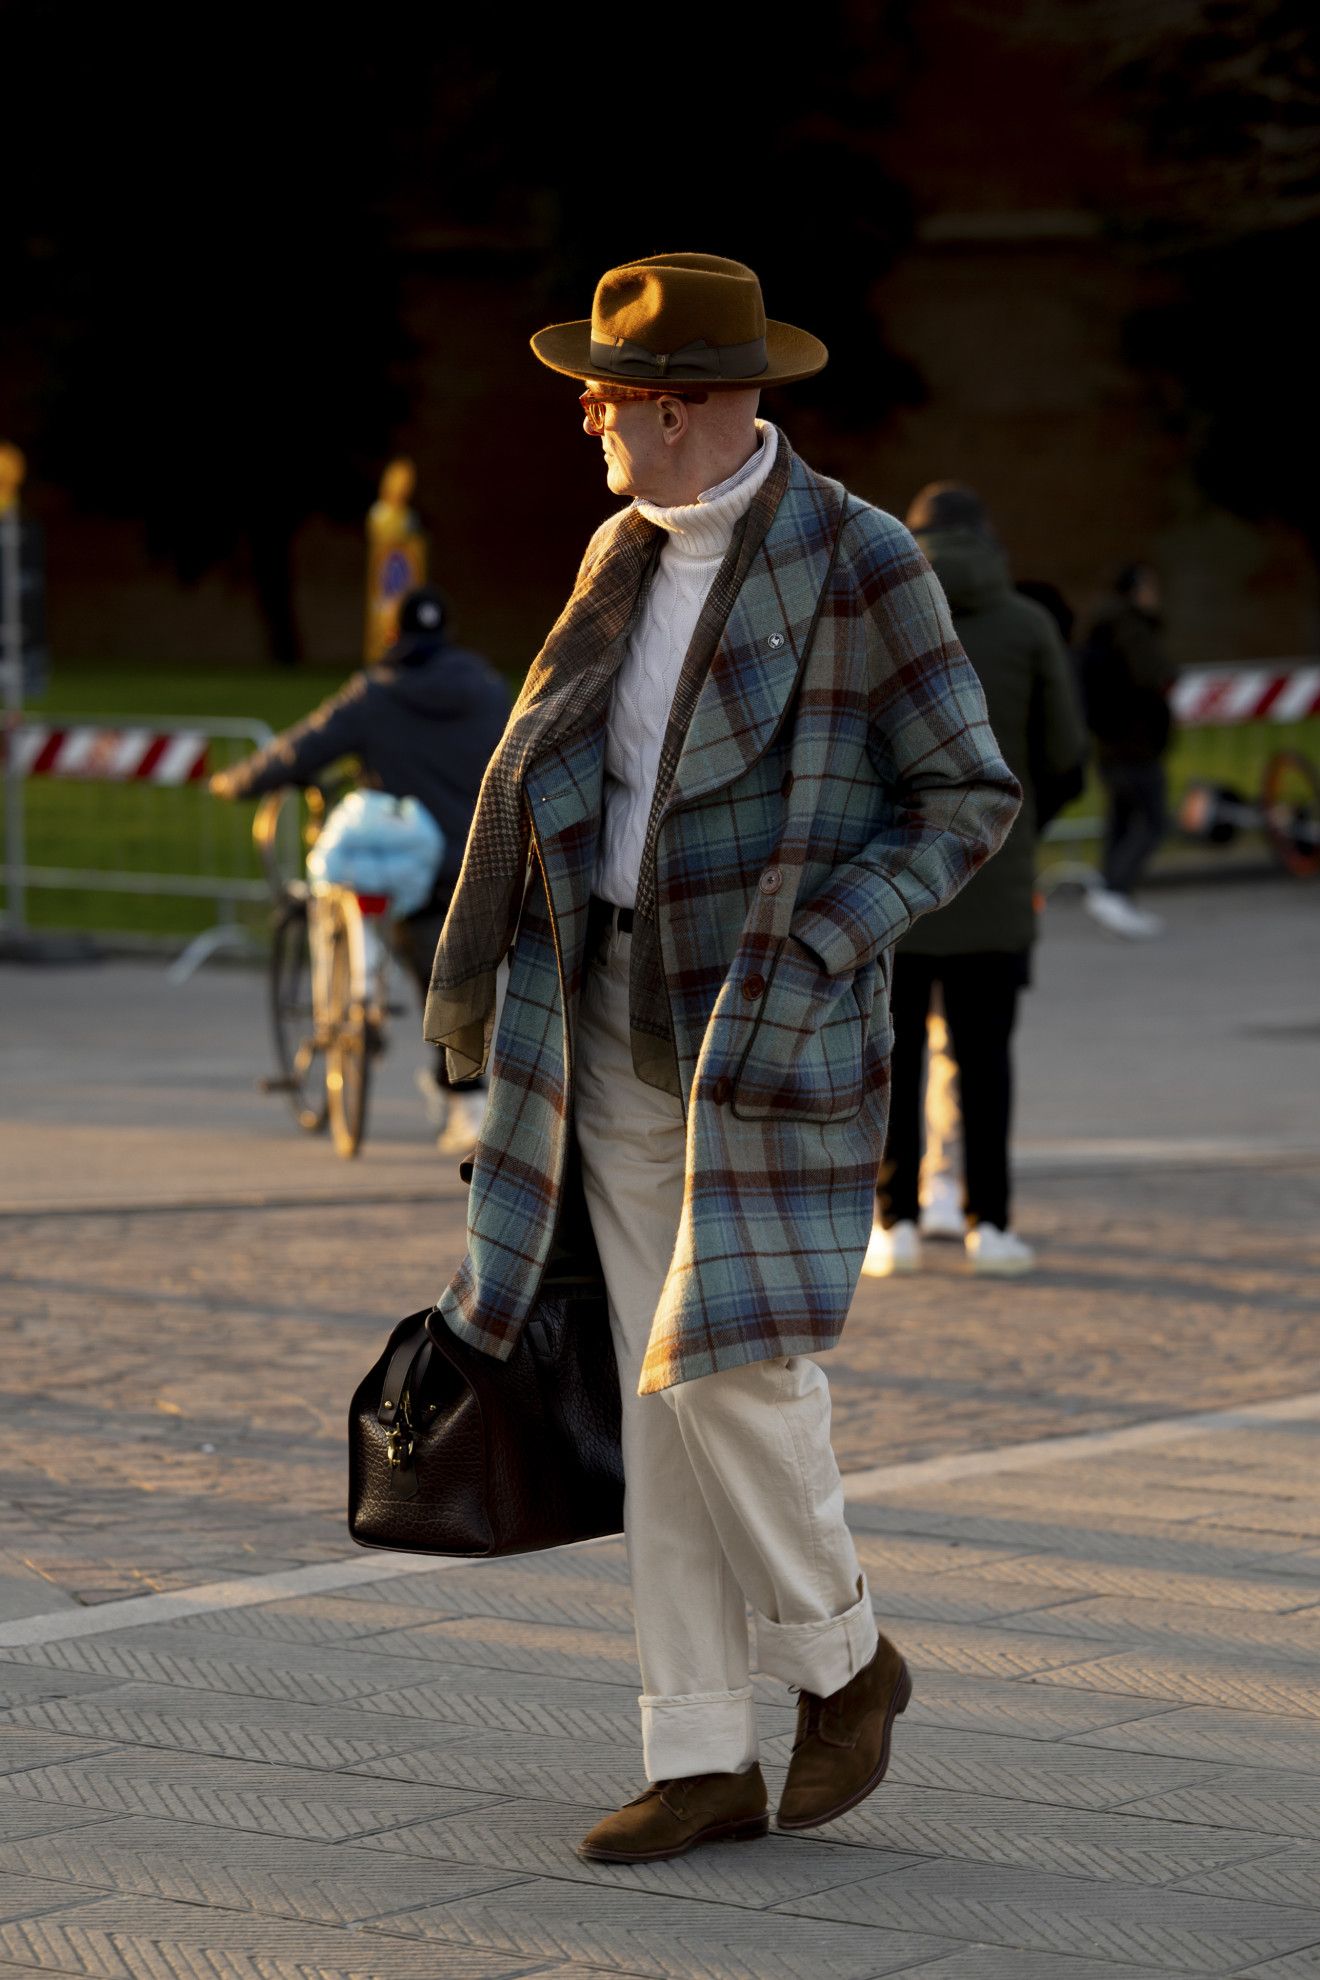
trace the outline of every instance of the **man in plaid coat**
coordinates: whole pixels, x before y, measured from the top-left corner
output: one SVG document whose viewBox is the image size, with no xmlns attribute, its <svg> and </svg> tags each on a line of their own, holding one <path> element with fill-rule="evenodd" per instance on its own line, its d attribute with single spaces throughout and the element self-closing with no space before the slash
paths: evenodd
<svg viewBox="0 0 1320 1980">
<path fill-rule="evenodd" d="M 490 1100 L 473 1173 L 467 1258 L 438 1304 L 448 1326 L 477 1348 L 507 1356 L 536 1296 L 571 1171 L 578 1161 L 606 1288 L 622 1390 L 627 1539 L 639 1644 L 647 1792 L 591 1830 L 582 1853 L 619 1862 L 676 1855 L 704 1839 L 764 1835 L 769 1823 L 753 1718 L 745 1603 L 755 1611 L 759 1668 L 800 1689 L 798 1737 L 778 1813 L 780 1827 L 813 1828 L 858 1803 L 881 1781 L 911 1682 L 901 1655 L 878 1631 L 844 1518 L 824 1373 L 810 1356 L 838 1340 L 861 1269 L 887 1115 L 892 946 L 918 915 L 945 903 L 1003 841 L 1020 802 L 938 585 L 906 529 L 797 460 L 782 432 L 756 418 L 759 388 L 814 374 L 827 354 L 810 333 L 766 319 L 753 271 L 714 256 L 666 254 L 608 272 L 588 321 L 550 327 L 532 340 L 542 362 L 584 383 L 585 430 L 601 439 L 610 490 L 632 500 L 594 535 L 569 602 L 532 669 L 484 783 L 458 889 L 436 959 L 425 1030 L 460 1076 L 490 1062 Z M 493 1051 L 496 970 L 509 958 L 509 983 Z"/>
</svg>

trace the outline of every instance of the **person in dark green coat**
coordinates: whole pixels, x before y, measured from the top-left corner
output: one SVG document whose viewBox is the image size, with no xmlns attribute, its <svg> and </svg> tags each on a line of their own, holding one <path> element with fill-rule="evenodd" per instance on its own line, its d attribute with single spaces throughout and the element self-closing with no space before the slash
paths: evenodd
<svg viewBox="0 0 1320 1980">
<path fill-rule="evenodd" d="M 1030 955 L 1035 936 L 1034 880 L 1036 842 L 1041 826 L 1082 788 L 1087 741 L 1069 658 L 1050 613 L 1014 590 L 1005 557 L 978 495 L 957 483 L 934 483 L 917 495 L 906 519 L 946 594 L 956 628 L 985 692 L 992 727 L 1005 760 L 1024 787 L 1024 805 L 1003 846 L 947 907 L 923 917 L 897 947 L 892 990 L 894 1044 L 888 1137 L 877 1190 L 876 1222 L 865 1269 L 872 1277 L 915 1268 L 919 1262 L 918 1201 L 926 1025 L 933 992 L 938 985 L 960 1080 L 964 1132 L 966 1245 L 974 1271 L 1002 1274 L 1030 1270 L 1034 1254 L 1010 1229 L 1008 1148 L 1012 1100 L 1011 1042 L 1020 990 L 1030 981 Z"/>
</svg>

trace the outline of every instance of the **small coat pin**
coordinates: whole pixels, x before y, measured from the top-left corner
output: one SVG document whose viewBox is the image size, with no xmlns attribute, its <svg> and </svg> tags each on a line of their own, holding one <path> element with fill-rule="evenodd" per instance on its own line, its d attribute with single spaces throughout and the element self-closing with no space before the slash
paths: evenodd
<svg viewBox="0 0 1320 1980">
<path fill-rule="evenodd" d="M 785 635 L 779 631 L 770 635 L 767 642 L 770 649 L 777 650 L 785 644 Z"/>
</svg>

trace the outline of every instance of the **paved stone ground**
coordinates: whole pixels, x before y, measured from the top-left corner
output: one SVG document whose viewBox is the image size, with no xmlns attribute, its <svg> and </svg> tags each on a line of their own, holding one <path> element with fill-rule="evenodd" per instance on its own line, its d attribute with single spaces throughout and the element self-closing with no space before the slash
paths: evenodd
<svg viewBox="0 0 1320 1980">
<path fill-rule="evenodd" d="M 638 1975 L 758 1980 L 921 1972 L 934 1980 L 1139 1980 L 1156 1973 L 1320 1976 L 1320 1094 L 1316 1072 L 1319 918 L 1305 889 L 1169 897 L 1170 939 L 1152 950 L 1122 950 L 1059 906 L 1024 1023 L 1020 1225 L 1042 1248 L 1042 1272 L 1018 1287 L 971 1281 L 949 1247 L 912 1283 L 864 1287 L 832 1371 L 840 1452 L 876 1602 L 917 1681 L 887 1784 L 864 1808 L 818 1835 L 713 1849 L 651 1870 L 587 1868 L 571 1847 L 596 1812 L 637 1788 L 634 1661 L 619 1543 L 477 1567 L 348 1555 L 341 1521 L 343 1405 L 389 1322 L 429 1297 L 461 1242 L 462 1191 L 437 1171 L 414 1113 L 408 1048 L 388 1060 L 373 1141 L 357 1166 L 301 1140 L 251 1088 L 260 987 L 220 971 L 177 993 L 144 968 L 4 974 L 0 1178 L 0 1972 L 282 1980 L 287 1976 Z M 763 1735 L 773 1793 L 788 1752 L 790 1699 L 763 1684 Z"/>
<path fill-rule="evenodd" d="M 636 1788 L 634 1666 L 621 1544 L 613 1542 L 519 1562 L 456 1566 L 236 1607 L 199 1591 L 195 1613 L 134 1625 L 120 1603 L 0 1632 L 0 1969 L 100 1975 L 413 1975 L 616 1974 L 770 1980 L 917 1972 L 938 1979 L 1320 1973 L 1319 1398 L 1293 1413 L 1115 1448 L 1103 1437 L 1051 1464 L 1004 1452 L 970 1478 L 938 1461 L 873 1482 L 853 1514 L 883 1617 L 911 1659 L 917 1686 L 886 1785 L 868 1804 L 818 1835 L 710 1848 L 679 1862 L 636 1869 L 581 1865 L 572 1845 L 597 1812 Z M 787 1694 L 762 1684 L 766 1769 L 776 1792 L 791 1739 Z"/>
</svg>

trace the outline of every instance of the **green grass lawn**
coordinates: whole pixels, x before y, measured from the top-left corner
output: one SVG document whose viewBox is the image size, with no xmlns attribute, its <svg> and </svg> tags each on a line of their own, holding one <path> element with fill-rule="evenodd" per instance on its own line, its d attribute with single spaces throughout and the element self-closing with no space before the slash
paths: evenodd
<svg viewBox="0 0 1320 1980">
<path fill-rule="evenodd" d="M 1320 765 L 1320 717 L 1289 724 L 1253 723 L 1229 727 L 1188 729 L 1177 733 L 1167 763 L 1171 811 L 1190 783 L 1206 782 L 1231 788 L 1249 803 L 1257 800 L 1268 761 L 1279 751 L 1294 751 Z M 1084 794 L 1062 814 L 1067 820 L 1103 818 L 1105 796 L 1098 777 L 1092 769 Z M 1266 848 L 1263 836 L 1251 833 L 1227 849 L 1201 847 L 1211 867 L 1246 852 L 1262 857 Z M 1088 857 L 1095 849 L 1086 843 L 1059 842 L 1041 847 L 1042 864 L 1063 858 Z M 1164 855 L 1187 859 L 1189 843 L 1171 835 Z"/>
<path fill-rule="evenodd" d="M 172 789 L 34 778 L 25 789 L 26 860 L 30 866 L 127 874 L 203 874 L 252 883 L 261 878 L 250 840 L 253 804 L 227 805 L 211 797 L 203 784 Z M 258 668 L 164 669 L 59 668 L 47 694 L 31 704 L 31 713 L 54 720 L 72 717 L 203 719 L 263 722 L 276 731 L 296 720 L 343 684 L 343 670 Z M 30 926 L 185 938 L 211 925 L 218 915 L 215 902 L 169 894 L 33 887 L 28 891 L 27 916 Z M 240 760 L 254 746 L 246 740 L 216 740 L 209 755 L 213 769 Z M 236 918 L 259 933 L 267 920 L 263 905 L 239 904 Z"/>
<path fill-rule="evenodd" d="M 36 713 L 50 715 L 163 715 L 173 717 L 254 719 L 278 729 L 287 726 L 335 691 L 349 676 L 341 670 L 236 666 L 228 669 L 124 669 L 58 667 L 47 695 L 31 705 Z"/>
<path fill-rule="evenodd" d="M 33 779 L 25 790 L 27 860 L 31 866 L 123 873 L 224 875 L 248 883 L 261 878 L 250 843 L 252 804 L 227 805 L 211 798 L 203 785 L 163 791 L 146 786 Z M 339 671 L 254 668 L 166 670 L 61 667 L 46 697 L 32 707 L 35 715 L 236 719 L 261 721 L 278 730 L 300 717 L 341 684 Z M 28 920 L 35 927 L 115 931 L 183 938 L 210 925 L 216 917 L 215 903 L 171 894 L 32 888 L 28 896 Z M 1294 748 L 1320 761 L 1320 721 L 1189 731 L 1178 738 L 1169 763 L 1174 796 L 1195 778 L 1224 783 L 1254 798 L 1267 760 L 1277 749 Z M 1099 818 L 1103 806 L 1095 779 L 1067 816 Z M 247 754 L 248 743 L 217 742 L 212 751 L 214 768 Z M 244 904 L 238 917 L 256 932 L 266 923 L 264 907 Z M 1044 858 L 1090 856 L 1086 843 L 1045 849 Z"/>
</svg>

